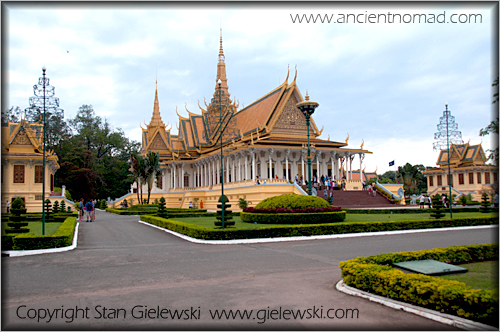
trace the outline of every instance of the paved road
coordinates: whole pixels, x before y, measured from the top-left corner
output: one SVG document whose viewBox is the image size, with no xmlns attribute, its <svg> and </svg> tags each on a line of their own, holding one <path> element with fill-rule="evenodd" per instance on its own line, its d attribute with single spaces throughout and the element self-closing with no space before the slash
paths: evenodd
<svg viewBox="0 0 500 332">
<path fill-rule="evenodd" d="M 356 257 L 388 252 L 425 249 L 463 244 L 473 244 L 497 242 L 497 230 L 474 230 L 307 241 L 240 245 L 211 245 L 190 243 L 164 232 L 139 223 L 137 216 L 118 216 L 98 211 L 96 223 L 81 223 L 77 249 L 68 252 L 31 256 L 2 258 L 2 329 L 45 329 L 86 330 L 93 329 L 146 330 L 169 329 L 237 329 L 392 330 L 445 330 L 451 327 L 339 292 L 333 287 L 341 278 L 339 262 Z M 211 310 L 254 310 L 249 319 L 211 319 Z M 286 309 L 307 311 L 303 319 L 291 319 L 291 313 L 284 314 Z M 172 319 L 168 310 L 184 310 L 180 319 Z M 358 309 L 359 318 L 351 318 L 352 309 Z M 320 319 L 332 308 L 328 313 L 334 319 Z M 342 313 L 349 313 L 349 318 L 341 318 Z"/>
</svg>

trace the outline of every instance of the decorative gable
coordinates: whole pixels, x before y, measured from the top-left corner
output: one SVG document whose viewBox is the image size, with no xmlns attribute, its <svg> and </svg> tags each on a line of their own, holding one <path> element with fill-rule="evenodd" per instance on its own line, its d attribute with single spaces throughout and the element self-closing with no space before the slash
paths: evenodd
<svg viewBox="0 0 500 332">
<path fill-rule="evenodd" d="M 159 151 L 164 151 L 168 150 L 168 148 L 165 142 L 161 136 L 160 133 L 157 133 L 150 145 L 148 150 Z"/>
<path fill-rule="evenodd" d="M 11 143 L 13 145 L 32 145 L 32 143 L 24 129 L 20 129 L 14 138 Z"/>
</svg>

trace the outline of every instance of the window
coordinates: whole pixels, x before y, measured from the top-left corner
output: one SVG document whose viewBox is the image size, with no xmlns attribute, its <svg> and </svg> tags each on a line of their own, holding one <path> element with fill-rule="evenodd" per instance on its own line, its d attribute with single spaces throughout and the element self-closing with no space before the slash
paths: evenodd
<svg viewBox="0 0 500 332">
<path fill-rule="evenodd" d="M 485 172 L 485 184 L 490 184 L 490 172 Z"/>
<path fill-rule="evenodd" d="M 469 184 L 474 184 L 474 180 L 473 173 L 469 173 Z"/>
<path fill-rule="evenodd" d="M 494 183 L 498 182 L 498 173 L 494 172 L 493 171 L 493 175 Z"/>
<path fill-rule="evenodd" d="M 158 176 L 156 180 L 156 182 L 157 188 L 162 189 L 163 189 L 162 182 L 163 179 L 162 176 Z"/>
<path fill-rule="evenodd" d="M 14 183 L 24 183 L 25 170 L 25 166 L 23 165 L 14 165 Z"/>
<path fill-rule="evenodd" d="M 429 185 L 430 187 L 434 186 L 433 181 L 433 176 L 429 176 Z"/>
<path fill-rule="evenodd" d="M 449 174 L 448 177 L 448 185 L 454 186 L 453 185 L 453 174 Z"/>
<path fill-rule="evenodd" d="M 477 173 L 477 183 L 479 184 L 483 183 L 481 181 L 481 173 Z"/>
<path fill-rule="evenodd" d="M 464 175 L 463 173 L 459 173 L 459 185 L 464 185 Z"/>
<path fill-rule="evenodd" d="M 43 167 L 41 166 L 35 166 L 35 183 L 43 183 Z"/>
<path fill-rule="evenodd" d="M 438 186 L 442 186 L 442 177 L 441 175 L 437 175 L 437 184 Z"/>
</svg>

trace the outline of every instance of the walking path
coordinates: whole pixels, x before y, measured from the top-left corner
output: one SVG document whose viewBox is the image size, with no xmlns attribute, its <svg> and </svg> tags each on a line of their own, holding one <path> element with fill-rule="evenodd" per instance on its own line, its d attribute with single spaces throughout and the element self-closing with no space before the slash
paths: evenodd
<svg viewBox="0 0 500 332">
<path fill-rule="evenodd" d="M 456 328 L 336 291 L 335 284 L 342 279 L 338 263 L 358 256 L 364 256 L 387 252 L 427 249 L 453 245 L 495 242 L 497 231 L 490 229 L 475 229 L 441 232 L 330 239 L 311 241 L 267 243 L 249 243 L 221 246 L 192 243 L 140 223 L 137 216 L 119 216 L 98 211 L 95 223 L 80 223 L 77 249 L 68 252 L 20 257 L 2 257 L 3 276 L 2 329 L 118 329 L 123 330 L 142 329 L 256 329 L 411 330 L 443 330 Z M 235 318 L 223 318 L 211 317 L 222 310 L 234 310 Z M 303 319 L 292 318 L 286 310 L 305 313 Z M 175 311 L 183 314 L 177 319 L 170 316 Z M 69 318 L 75 312 L 78 317 Z M 249 315 L 242 318 L 236 314 Z"/>
</svg>

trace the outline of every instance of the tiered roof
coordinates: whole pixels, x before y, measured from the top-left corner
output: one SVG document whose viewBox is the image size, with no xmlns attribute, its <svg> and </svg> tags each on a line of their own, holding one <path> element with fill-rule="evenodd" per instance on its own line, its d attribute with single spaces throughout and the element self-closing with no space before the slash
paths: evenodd
<svg viewBox="0 0 500 332">
<path fill-rule="evenodd" d="M 483 150 L 481 144 L 473 145 L 467 144 L 452 144 L 449 150 L 441 150 L 437 162 L 438 166 L 448 166 L 448 154 L 451 150 L 450 159 L 450 166 L 455 167 L 462 167 L 471 166 L 484 165 L 487 159 Z"/>
<path fill-rule="evenodd" d="M 222 45 L 222 36 L 221 34 L 215 91 L 209 105 L 204 101 L 204 108 L 198 103 L 201 114 L 192 113 L 186 106 L 187 117 L 183 117 L 177 112 L 179 120 L 178 135 L 172 135 L 161 120 L 159 110 L 158 95 L 156 89 L 153 115 L 150 124 L 143 128 L 143 153 L 150 151 L 158 151 L 162 161 L 167 162 L 179 159 L 184 160 L 194 160 L 203 155 L 210 154 L 220 146 L 221 118 L 224 131 L 222 139 L 224 145 L 233 149 L 245 148 L 252 145 L 268 146 L 277 144 L 281 146 L 288 145 L 296 147 L 307 141 L 307 129 L 305 117 L 295 105 L 304 100 L 296 84 L 297 70 L 295 70 L 295 76 L 292 82 L 288 84 L 289 74 L 281 85 L 242 109 L 237 110 L 238 106 L 230 97 L 228 89 L 224 55 Z M 310 128 L 311 142 L 318 147 L 329 148 L 339 148 L 347 145 L 347 143 L 316 139 L 321 133 L 311 116 Z M 372 153 L 361 149 L 352 150 L 361 152 Z"/>
</svg>

